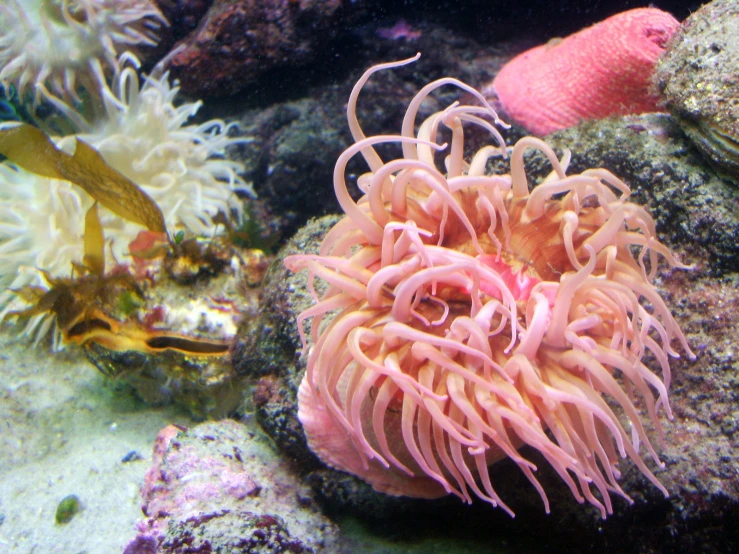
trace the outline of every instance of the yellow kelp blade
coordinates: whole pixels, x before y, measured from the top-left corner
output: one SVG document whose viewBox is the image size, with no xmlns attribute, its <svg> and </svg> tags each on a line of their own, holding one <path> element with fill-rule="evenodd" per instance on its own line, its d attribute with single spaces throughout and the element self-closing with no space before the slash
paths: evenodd
<svg viewBox="0 0 739 554">
<path fill-rule="evenodd" d="M 53 142 L 44 132 L 30 125 L 22 124 L 0 131 L 0 153 L 25 170 L 45 177 L 67 180 L 79 186 L 104 206 L 121 217 L 130 221 L 144 226 L 152 231 L 166 233 L 165 222 L 161 211 L 155 202 L 135 184 L 106 163 L 100 154 L 85 142 L 77 139 L 75 153 L 71 156 L 58 149 Z"/>
<path fill-rule="evenodd" d="M 59 158 L 60 152 L 44 133 L 31 125 L 22 124 L 0 131 L 0 152 L 13 162 L 22 168 L 47 178 L 65 179 L 60 168 Z"/>
<path fill-rule="evenodd" d="M 76 149 L 73 157 L 65 161 L 65 178 L 80 186 L 94 198 L 106 207 L 118 215 L 132 222 L 141 224 L 152 231 L 166 233 L 166 229 L 163 215 L 157 204 L 142 190 L 135 184 L 107 164 L 99 153 L 86 143 L 77 139 Z"/>
<path fill-rule="evenodd" d="M 85 218 L 84 243 L 84 255 L 83 260 L 84 264 L 91 273 L 100 276 L 104 274 L 105 261 L 104 260 L 104 240 L 103 229 L 98 215 L 97 204 L 97 200 L 88 211 Z"/>
</svg>

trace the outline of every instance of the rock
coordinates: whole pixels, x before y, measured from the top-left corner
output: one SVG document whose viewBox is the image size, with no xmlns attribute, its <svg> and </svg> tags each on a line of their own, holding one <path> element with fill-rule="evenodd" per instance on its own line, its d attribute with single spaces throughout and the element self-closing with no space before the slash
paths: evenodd
<svg viewBox="0 0 739 554">
<path fill-rule="evenodd" d="M 207 96 L 228 96 L 244 88 L 254 85 L 255 79 L 276 68 L 296 67 L 310 61 L 321 52 L 321 46 L 338 33 L 347 22 L 360 10 L 362 2 L 345 5 L 341 0 L 303 0 L 299 1 L 283 0 L 215 0 L 197 28 L 171 52 L 170 67 L 174 77 L 180 80 L 183 92 L 200 97 Z"/>
<path fill-rule="evenodd" d="M 264 554 L 312 554 L 316 550 L 305 545 L 301 540 L 292 538 L 285 528 L 284 522 L 279 518 L 269 515 L 259 515 L 244 511 L 219 510 L 211 513 L 194 516 L 169 526 L 168 530 L 159 550 L 160 554 L 181 554 L 186 547 L 186 552 L 231 552 L 235 553 Z"/>
<path fill-rule="evenodd" d="M 418 27 L 423 33 L 413 41 L 384 38 L 377 35 L 379 23 L 354 29 L 353 40 L 357 41 L 357 54 L 350 60 L 340 57 L 331 68 L 331 82 L 315 84 L 306 98 L 284 99 L 305 88 L 301 73 L 286 83 L 260 82 L 260 86 L 242 93 L 247 102 L 268 107 L 248 107 L 239 117 L 240 133 L 251 141 L 233 148 L 229 155 L 242 161 L 247 169 L 246 177 L 272 221 L 274 232 L 285 242 L 311 218 L 340 211 L 334 193 L 332 176 L 335 162 L 341 152 L 353 142 L 347 125 L 346 102 L 352 88 L 364 69 L 375 63 L 411 57 L 421 50 L 422 56 L 417 62 L 402 69 L 379 73 L 367 84 L 358 101 L 358 118 L 368 135 L 395 133 L 400 127 L 408 101 L 430 80 L 453 76 L 474 86 L 491 79 L 508 54 L 499 48 L 486 49 L 484 45 L 469 37 L 456 35 L 440 25 L 426 24 Z M 463 93 L 453 87 L 445 87 L 421 105 L 419 120 L 455 99 L 465 100 Z M 353 182 L 368 169 L 359 155 L 348 164 L 348 179 Z M 382 144 L 379 148 L 383 156 L 398 156 L 399 148 Z M 316 78 L 313 70 L 307 78 Z M 358 192 L 352 183 L 350 189 Z"/>
<path fill-rule="evenodd" d="M 719 169 L 737 178 L 739 173 L 739 5 L 735 0 L 715 0 L 700 8 L 685 21 L 657 66 L 655 82 L 665 98 L 666 105 L 677 119 L 685 132 L 707 159 Z"/>
<path fill-rule="evenodd" d="M 162 13 L 169 23 L 171 29 L 175 39 L 179 39 L 196 28 L 201 18 L 207 12 L 214 0 L 155 0 L 155 2 Z"/>
<path fill-rule="evenodd" d="M 305 499 L 309 497 L 308 490 L 291 470 L 288 463 L 279 459 L 264 436 L 250 431 L 246 425 L 230 420 L 202 424 L 188 430 L 171 425 L 160 431 L 155 444 L 152 467 L 148 470 L 142 490 L 142 510 L 147 517 L 138 524 L 138 534 L 129 544 L 126 551 L 131 554 L 149 551 L 163 553 L 183 552 L 183 544 L 200 552 L 313 552 L 325 548 L 330 549 L 337 537 L 336 527 L 317 511 L 315 505 Z"/>
<path fill-rule="evenodd" d="M 297 391 L 305 366 L 300 354 L 302 349 L 296 317 L 314 302 L 308 290 L 307 273 L 291 273 L 283 265 L 284 257 L 297 253 L 316 253 L 325 233 L 338 221 L 338 216 L 328 216 L 312 221 L 297 233 L 279 253 L 264 281 L 259 313 L 260 317 L 252 320 L 240 330 L 234 353 L 234 363 L 239 374 L 262 375 L 255 387 L 253 398 L 257 420 L 283 453 L 296 460 L 307 473 L 305 480 L 313 489 L 320 503 L 329 510 L 348 510 L 358 514 L 369 514 L 380 517 L 393 513 L 426 510 L 438 504 L 400 497 L 393 497 L 376 493 L 370 486 L 353 476 L 337 471 L 325 468 L 308 448 L 302 427 L 297 417 Z M 320 295 L 322 285 L 317 280 L 316 288 Z M 310 323 L 305 325 L 305 332 L 310 334 Z"/>
</svg>

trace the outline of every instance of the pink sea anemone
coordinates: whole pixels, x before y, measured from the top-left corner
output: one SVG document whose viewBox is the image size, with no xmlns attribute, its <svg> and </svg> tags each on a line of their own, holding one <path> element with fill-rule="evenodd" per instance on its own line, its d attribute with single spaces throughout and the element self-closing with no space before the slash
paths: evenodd
<svg viewBox="0 0 739 554">
<path fill-rule="evenodd" d="M 515 462 L 538 491 L 548 512 L 547 496 L 534 474 L 537 468 L 518 451 L 525 444 L 539 450 L 581 503 L 586 499 L 605 515 L 612 512 L 611 493 L 630 498 L 619 484 L 619 458 L 629 458 L 654 485 L 667 494 L 640 454 L 645 449 L 658 466 L 662 465 L 641 420 L 645 414 L 661 439 L 660 410 L 671 416 L 668 395 L 673 340 L 692 356 L 685 338 L 663 300 L 650 283 L 661 255 L 672 266 L 683 267 L 656 237 L 654 221 L 644 209 L 628 201 L 629 187 L 604 168 L 567 175 L 569 152 L 560 161 L 546 142 L 530 137 L 520 140 L 510 152 L 510 175 L 488 174 L 489 159 L 509 155 L 495 126 L 498 117 L 477 91 L 450 77 L 427 84 L 411 101 L 399 136 L 364 137 L 354 112 L 360 89 L 375 71 L 407 64 L 414 59 L 371 67 L 355 86 L 348 104 L 348 121 L 356 143 L 339 156 L 334 175 L 335 191 L 346 216 L 327 234 L 318 255 L 296 254 L 285 259 L 291 271 L 308 270 L 311 289 L 316 276 L 327 283 L 321 298 L 298 317 L 305 346 L 309 342 L 302 325 L 311 320 L 307 367 L 299 392 L 299 415 L 311 449 L 328 465 L 355 474 L 383 493 L 431 498 L 451 493 L 470 503 L 473 495 L 513 513 L 495 491 L 487 466 L 507 456 Z M 481 107 L 453 105 L 425 120 L 413 136 L 418 107 L 431 92 L 444 85 L 455 85 L 480 99 Z M 522 158 L 527 149 L 540 150 L 552 163 L 553 173 L 531 191 Z M 475 124 L 493 133 L 498 145 L 483 147 L 466 162 L 463 124 Z M 358 180 L 364 196 L 356 203 L 348 193 L 344 174 L 348 160 L 360 152 L 371 169 Z M 402 143 L 403 157 L 383 163 L 373 146 L 390 142 Z M 447 149 L 443 174 L 437 167 L 437 152 Z M 442 130 L 451 137 L 448 147 L 435 141 Z M 657 371 L 643 362 L 648 354 L 654 358 Z"/>
</svg>

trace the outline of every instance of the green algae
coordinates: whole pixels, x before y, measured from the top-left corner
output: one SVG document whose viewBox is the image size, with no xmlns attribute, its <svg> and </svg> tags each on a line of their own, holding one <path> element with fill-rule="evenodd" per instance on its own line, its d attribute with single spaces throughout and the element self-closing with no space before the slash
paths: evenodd
<svg viewBox="0 0 739 554">
<path fill-rule="evenodd" d="M 59 525 L 69 523 L 73 518 L 81 509 L 81 505 L 79 499 L 76 495 L 69 495 L 62 499 L 57 508 L 55 515 L 55 522 Z"/>
</svg>

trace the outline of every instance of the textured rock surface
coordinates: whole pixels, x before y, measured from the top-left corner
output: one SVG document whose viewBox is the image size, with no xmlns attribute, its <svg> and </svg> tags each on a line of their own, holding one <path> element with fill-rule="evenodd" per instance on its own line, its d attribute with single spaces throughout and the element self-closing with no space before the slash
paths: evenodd
<svg viewBox="0 0 739 554">
<path fill-rule="evenodd" d="M 195 29 L 203 16 L 213 3 L 213 0 L 155 0 L 155 2 L 164 16 L 168 21 L 175 35 L 175 39 L 179 39 L 185 34 Z"/>
<path fill-rule="evenodd" d="M 258 515 L 251 512 L 221 510 L 207 514 L 191 517 L 183 521 L 179 521 L 169 526 L 159 551 L 162 554 L 180 554 L 184 552 L 238 552 L 260 554 L 273 554 L 286 553 L 293 554 L 314 553 L 316 550 L 307 546 L 301 540 L 292 538 L 285 528 L 284 522 L 279 518 L 269 515 Z"/>
<path fill-rule="evenodd" d="M 320 51 L 322 45 L 333 36 L 360 10 L 362 2 L 345 3 L 340 0 L 215 0 L 197 28 L 174 49 L 170 64 L 173 75 L 181 81 L 182 89 L 185 93 L 200 96 L 227 96 L 247 87 L 255 85 L 255 79 L 274 69 L 298 66 L 312 60 Z"/>
<path fill-rule="evenodd" d="M 298 335 L 296 315 L 313 304 L 313 299 L 307 288 L 307 276 L 303 274 L 292 274 L 283 265 L 284 257 L 295 252 L 316 253 L 322 236 L 337 220 L 337 216 L 329 216 L 312 222 L 296 234 L 278 254 L 264 280 L 259 317 L 246 321 L 240 330 L 239 337 L 234 350 L 234 361 L 237 372 L 257 379 L 252 399 L 257 420 L 281 450 L 292 458 L 299 460 L 305 469 L 319 466 L 316 458 L 308 451 L 301 425 L 297 418 L 297 390 L 304 366 L 300 356 L 302 348 Z"/>
<path fill-rule="evenodd" d="M 719 169 L 739 178 L 739 4 L 734 0 L 716 0 L 706 4 L 690 16 L 684 23 L 657 67 L 655 82 L 665 98 L 667 106 L 702 153 Z"/>
<path fill-rule="evenodd" d="M 251 142 L 235 148 L 232 155 L 239 157 L 247 168 L 247 177 L 272 220 L 275 232 L 286 242 L 309 218 L 338 212 L 339 208 L 335 199 L 332 176 L 337 157 L 352 142 L 346 119 L 346 101 L 354 84 L 368 66 L 394 59 L 408 58 L 421 51 L 422 57 L 413 64 L 397 70 L 375 74 L 363 90 L 358 103 L 358 119 L 368 135 L 392 133 L 399 129 L 408 102 L 420 88 L 432 80 L 447 76 L 453 76 L 474 86 L 490 81 L 506 56 L 499 46 L 487 46 L 468 37 L 455 35 L 441 25 L 421 24 L 413 28 L 421 31 L 421 36 L 413 40 L 378 37 L 376 25 L 357 29 L 354 38 L 357 42 L 356 54 L 360 58 L 351 60 L 351 68 L 347 68 L 348 60 L 341 58 L 329 67 L 334 83 L 316 85 L 308 98 L 290 100 L 292 88 L 303 86 L 302 78 L 316 78 L 316 72 L 305 75 L 299 72 L 285 83 L 262 82 L 259 87 L 243 92 L 248 103 L 270 103 L 268 108 L 250 108 L 241 113 L 239 124 L 242 134 L 251 138 Z M 455 87 L 445 87 L 421 105 L 418 121 L 457 99 L 466 99 Z M 358 155 L 348 164 L 348 181 L 353 182 L 368 169 Z M 397 155 L 401 149 L 383 145 L 379 149 L 385 156 Z"/>
<path fill-rule="evenodd" d="M 156 552 L 232 552 L 239 548 L 246 552 L 311 552 L 325 548 L 330 551 L 336 539 L 336 528 L 319 513 L 309 499 L 307 488 L 299 482 L 287 463 L 279 459 L 264 436 L 235 421 L 225 421 L 202 424 L 187 430 L 170 425 L 160 432 L 154 447 L 153 465 L 148 471 L 142 492 L 144 519 L 138 526 L 138 535 L 128 545 L 126 554 L 136 554 L 152 546 L 159 548 Z M 186 546 L 194 550 L 181 550 Z"/>
<path fill-rule="evenodd" d="M 316 253 L 324 234 L 338 220 L 335 215 L 312 221 L 297 233 L 280 252 L 265 279 L 261 304 L 260 317 L 251 321 L 241 331 L 234 355 L 237 371 L 241 373 L 262 376 L 255 386 L 253 398 L 257 420 L 284 453 L 298 461 L 307 473 L 306 480 L 317 494 L 322 503 L 330 508 L 348 507 L 357 513 L 372 514 L 377 517 L 402 510 L 407 511 L 412 506 L 420 507 L 429 503 L 377 494 L 365 483 L 352 476 L 325 468 L 309 450 L 297 414 L 297 390 L 305 367 L 296 319 L 298 314 L 312 305 L 314 301 L 308 289 L 308 281 L 306 272 L 293 274 L 284 267 L 283 262 L 285 256 L 299 252 Z M 310 333 L 310 322 L 305 325 L 306 333 Z M 321 292 L 320 283 L 316 282 L 316 291 Z"/>
</svg>

